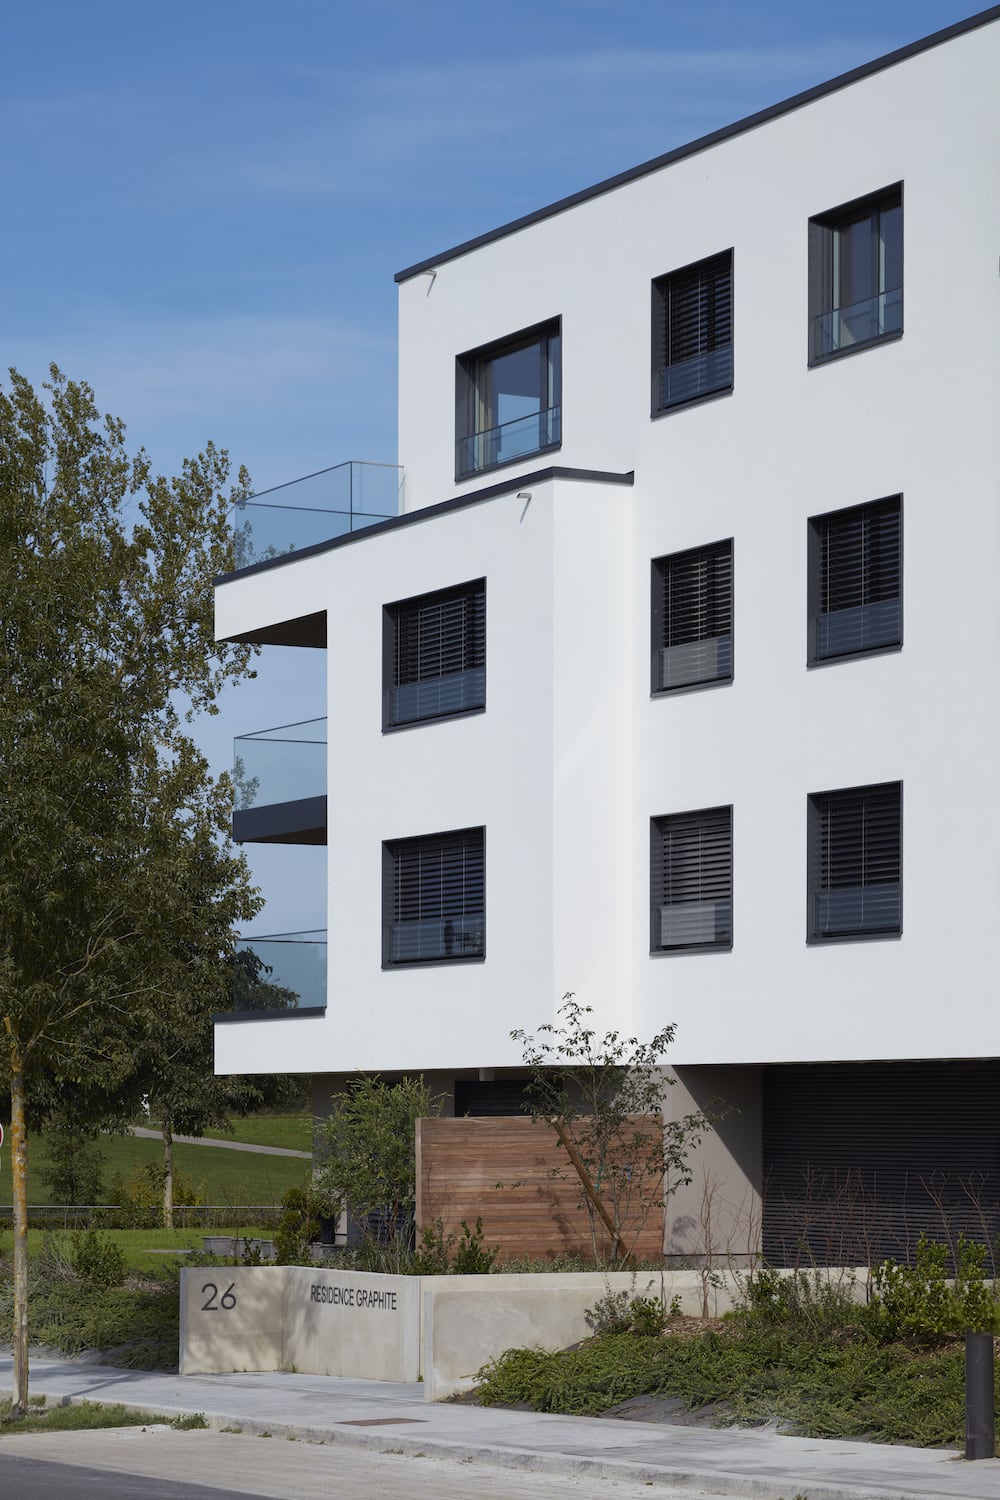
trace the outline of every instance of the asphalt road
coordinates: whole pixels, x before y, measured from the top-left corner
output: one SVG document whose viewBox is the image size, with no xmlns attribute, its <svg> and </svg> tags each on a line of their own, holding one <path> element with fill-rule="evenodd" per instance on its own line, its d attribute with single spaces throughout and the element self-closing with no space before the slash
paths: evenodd
<svg viewBox="0 0 1000 1500">
<path fill-rule="evenodd" d="M 181 1432 L 160 1426 L 46 1434 L 10 1434 L 0 1437 L 0 1495 L 16 1500 L 205 1500 L 246 1500 L 250 1497 L 291 1500 L 413 1500 L 595 1500 L 649 1500 L 651 1493 L 665 1500 L 698 1500 L 707 1492 L 599 1477 L 541 1473 L 483 1464 L 390 1453 L 204 1430 Z"/>
</svg>

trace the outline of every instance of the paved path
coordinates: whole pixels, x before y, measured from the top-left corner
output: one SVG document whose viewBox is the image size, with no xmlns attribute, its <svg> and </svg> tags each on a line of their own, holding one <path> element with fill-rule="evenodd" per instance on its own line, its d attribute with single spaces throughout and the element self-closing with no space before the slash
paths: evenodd
<svg viewBox="0 0 1000 1500">
<path fill-rule="evenodd" d="M 802 1494 L 813 1500 L 996 1500 L 1000 1493 L 1000 1459 L 967 1464 L 956 1452 L 783 1436 L 769 1430 L 708 1429 L 595 1418 L 580 1418 L 425 1402 L 422 1386 L 340 1379 L 288 1373 L 247 1373 L 185 1377 L 157 1372 L 139 1372 L 36 1357 L 31 1366 L 31 1390 L 55 1402 L 70 1400 L 120 1401 L 169 1416 L 200 1411 L 212 1427 L 332 1446 L 336 1454 L 315 1461 L 357 1471 L 353 1456 L 340 1449 L 375 1451 L 384 1456 L 431 1459 L 549 1477 L 553 1487 L 525 1494 L 571 1493 L 570 1480 L 578 1481 L 577 1494 L 587 1496 L 583 1483 L 615 1480 L 631 1500 L 628 1486 L 783 1500 Z M 240 1480 L 249 1494 L 284 1496 L 288 1490 L 248 1487 L 246 1482 L 275 1483 L 259 1466 L 275 1450 L 284 1466 L 299 1448 L 283 1443 L 253 1445 Z M 0 1392 L 10 1391 L 10 1355 L 0 1355 Z M 204 1482 L 230 1488 L 221 1460 Z M 457 1494 L 479 1495 L 467 1472 Z M 13 1438 L 21 1446 L 34 1441 L 30 1434 Z M 8 1437 L 0 1437 L 0 1457 L 8 1450 Z M 52 1449 L 30 1449 L 51 1460 Z M 504 1494 L 517 1496 L 512 1477 Z"/>
<path fill-rule="evenodd" d="M 276 1156 L 290 1157 L 311 1160 L 313 1154 L 307 1151 L 246 1143 L 207 1137 L 197 1137 L 177 1135 L 172 1138 L 175 1144 L 202 1146 Z M 158 1130 L 145 1127 L 133 1126 L 129 1128 L 133 1135 L 140 1138 L 162 1140 L 162 1133 Z"/>
</svg>

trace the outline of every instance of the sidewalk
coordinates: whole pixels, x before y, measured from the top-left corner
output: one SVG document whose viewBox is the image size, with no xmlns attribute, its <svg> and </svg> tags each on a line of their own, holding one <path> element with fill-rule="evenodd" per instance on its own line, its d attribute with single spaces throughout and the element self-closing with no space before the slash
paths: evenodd
<svg viewBox="0 0 1000 1500">
<path fill-rule="evenodd" d="M 164 1416 L 201 1412 L 210 1425 L 324 1443 L 485 1463 L 555 1475 L 586 1475 L 775 1500 L 807 1495 L 809 1500 L 865 1500 L 869 1497 L 940 1497 L 945 1500 L 995 1500 L 1000 1492 L 1000 1459 L 967 1463 L 955 1452 L 783 1436 L 767 1430 L 710 1429 L 595 1418 L 579 1418 L 425 1402 L 421 1384 L 406 1385 L 281 1373 L 250 1373 L 185 1377 L 157 1372 L 130 1371 L 37 1356 L 30 1363 L 30 1390 L 53 1404 L 70 1401 L 124 1402 Z M 0 1354 L 0 1394 L 11 1390 L 11 1357 Z"/>
</svg>

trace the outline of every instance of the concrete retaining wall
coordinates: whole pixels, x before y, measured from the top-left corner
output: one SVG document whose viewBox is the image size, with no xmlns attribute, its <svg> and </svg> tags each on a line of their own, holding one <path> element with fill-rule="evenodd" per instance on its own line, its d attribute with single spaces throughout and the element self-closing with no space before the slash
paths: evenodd
<svg viewBox="0 0 1000 1500">
<path fill-rule="evenodd" d="M 440 1400 L 473 1386 L 478 1369 L 510 1347 L 535 1346 L 555 1351 L 589 1335 L 585 1314 L 609 1291 L 661 1298 L 668 1308 L 677 1297 L 681 1313 L 696 1317 L 704 1311 L 705 1278 L 698 1270 L 628 1273 L 502 1274 L 483 1276 L 402 1277 L 301 1267 L 251 1266 L 184 1269 L 181 1276 L 180 1374 L 287 1369 L 307 1373 L 403 1382 L 424 1381 L 426 1399 Z M 741 1298 L 737 1278 L 730 1272 L 713 1272 L 706 1306 L 713 1317 L 726 1311 Z M 836 1270 L 820 1273 L 840 1280 L 854 1278 L 858 1297 L 864 1297 L 865 1271 Z"/>
</svg>

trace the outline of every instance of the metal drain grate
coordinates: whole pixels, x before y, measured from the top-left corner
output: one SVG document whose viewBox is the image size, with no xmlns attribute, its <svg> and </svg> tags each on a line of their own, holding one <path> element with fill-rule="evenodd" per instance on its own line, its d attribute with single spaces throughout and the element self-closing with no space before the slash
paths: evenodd
<svg viewBox="0 0 1000 1500">
<path fill-rule="evenodd" d="M 353 1419 L 340 1420 L 336 1425 L 353 1425 L 366 1427 L 373 1426 L 415 1424 L 426 1423 L 427 1419 L 417 1419 L 385 1417 L 387 1418 Z"/>
</svg>

